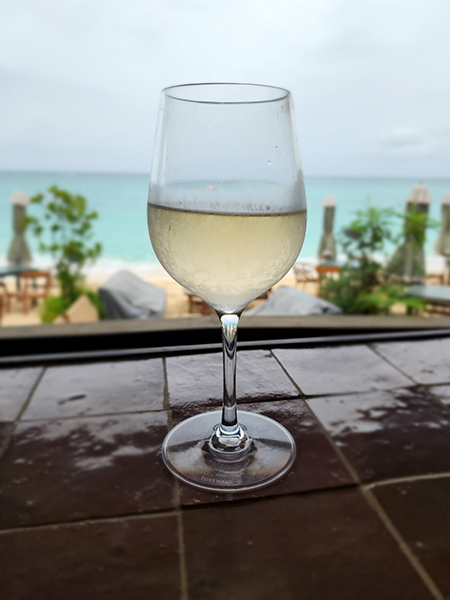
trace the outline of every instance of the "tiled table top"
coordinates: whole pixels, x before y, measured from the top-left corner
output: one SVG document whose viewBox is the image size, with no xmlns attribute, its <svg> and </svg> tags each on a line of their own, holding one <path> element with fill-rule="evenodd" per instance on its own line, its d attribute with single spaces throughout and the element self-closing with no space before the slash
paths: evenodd
<svg viewBox="0 0 450 600">
<path fill-rule="evenodd" d="M 70 599 L 240 600 L 342 600 L 415 600 L 450 599 L 450 339 L 302 349 L 248 350 L 238 356 L 238 391 L 240 408 L 273 417 L 290 430 L 297 444 L 297 457 L 290 472 L 280 482 L 246 495 L 209 494 L 177 483 L 164 468 L 159 450 L 167 429 L 188 416 L 219 407 L 221 391 L 221 355 L 215 354 L 0 370 L 0 589 L 5 599 Z"/>
</svg>

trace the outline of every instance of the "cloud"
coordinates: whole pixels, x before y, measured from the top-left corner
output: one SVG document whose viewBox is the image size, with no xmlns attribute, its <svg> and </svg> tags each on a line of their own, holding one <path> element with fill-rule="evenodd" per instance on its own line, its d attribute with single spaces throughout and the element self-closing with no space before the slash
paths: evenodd
<svg viewBox="0 0 450 600">
<path fill-rule="evenodd" d="M 390 129 L 379 134 L 375 142 L 375 147 L 382 153 L 388 153 L 393 156 L 404 157 L 428 157 L 434 155 L 437 149 L 437 140 L 426 135 L 412 127 L 400 127 Z"/>
</svg>

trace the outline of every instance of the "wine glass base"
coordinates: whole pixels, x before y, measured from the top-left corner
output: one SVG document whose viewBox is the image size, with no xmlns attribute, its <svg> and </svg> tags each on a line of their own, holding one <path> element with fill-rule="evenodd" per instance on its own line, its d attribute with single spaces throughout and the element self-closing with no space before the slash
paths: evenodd
<svg viewBox="0 0 450 600">
<path fill-rule="evenodd" d="M 239 424 L 251 440 L 244 450 L 234 453 L 221 456 L 211 448 L 210 438 L 221 420 L 222 411 L 212 411 L 192 417 L 180 423 L 170 431 L 163 442 L 162 455 L 165 464 L 171 473 L 187 484 L 204 490 L 222 493 L 231 493 L 251 491 L 268 485 L 280 478 L 290 469 L 295 457 L 295 443 L 290 433 L 281 425 L 268 417 L 244 411 L 238 411 Z"/>
</svg>

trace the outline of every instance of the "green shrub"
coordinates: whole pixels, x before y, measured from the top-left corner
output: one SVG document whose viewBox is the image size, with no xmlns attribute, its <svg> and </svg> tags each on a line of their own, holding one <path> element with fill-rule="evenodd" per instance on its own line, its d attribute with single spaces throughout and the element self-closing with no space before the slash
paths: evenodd
<svg viewBox="0 0 450 600">
<path fill-rule="evenodd" d="M 66 312 L 73 302 L 69 297 L 59 296 L 51 296 L 43 301 L 40 316 L 43 323 L 51 323 L 59 316 Z M 79 287 L 75 291 L 76 296 L 75 300 L 83 294 L 87 296 L 96 309 L 100 319 L 105 319 L 106 315 L 105 308 L 101 300 L 98 292 L 92 290 Z"/>
<path fill-rule="evenodd" d="M 338 306 L 347 314 L 388 315 L 394 305 L 400 303 L 409 308 L 419 310 L 424 308 L 424 304 L 421 300 L 404 297 L 404 285 L 392 283 L 375 257 L 385 251 L 386 243 L 395 241 L 392 231 L 392 220 L 400 216 L 392 210 L 374 207 L 368 204 L 366 208 L 356 212 L 356 217 L 341 235 L 340 242 L 347 256 L 347 261 L 336 279 L 328 278 L 323 286 L 323 296 L 332 303 Z M 409 224 L 412 228 L 416 223 L 411 219 Z M 424 226 L 422 220 L 419 225 Z"/>
<path fill-rule="evenodd" d="M 64 313 L 69 307 L 81 294 L 85 293 L 97 309 L 100 318 L 105 318 L 105 311 L 97 292 L 83 288 L 84 276 L 82 270 L 88 264 L 93 264 L 100 254 L 102 248 L 100 243 L 93 241 L 93 221 L 98 218 L 98 212 L 88 210 L 88 202 L 83 196 L 63 190 L 54 185 L 48 189 L 51 198 L 46 198 L 44 194 L 38 194 L 31 198 L 31 203 L 41 207 L 41 216 L 27 216 L 24 222 L 40 240 L 39 247 L 42 252 L 50 252 L 55 262 L 56 278 L 60 285 L 61 293 L 60 297 L 52 297 L 45 300 L 41 316 L 42 322 L 51 322 L 58 316 Z"/>
</svg>

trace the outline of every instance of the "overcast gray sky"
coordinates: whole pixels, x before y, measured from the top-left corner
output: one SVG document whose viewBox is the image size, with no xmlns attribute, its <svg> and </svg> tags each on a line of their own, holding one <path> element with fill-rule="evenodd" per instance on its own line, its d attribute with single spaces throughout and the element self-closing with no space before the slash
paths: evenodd
<svg viewBox="0 0 450 600">
<path fill-rule="evenodd" d="M 278 85 L 290 89 L 294 97 L 299 142 L 305 175 L 441 177 L 450 177 L 450 0 L 66 0 L 0 0 L 0 170 L 35 170 L 149 172 L 160 89 L 168 85 L 204 81 L 240 81 Z"/>
</svg>

